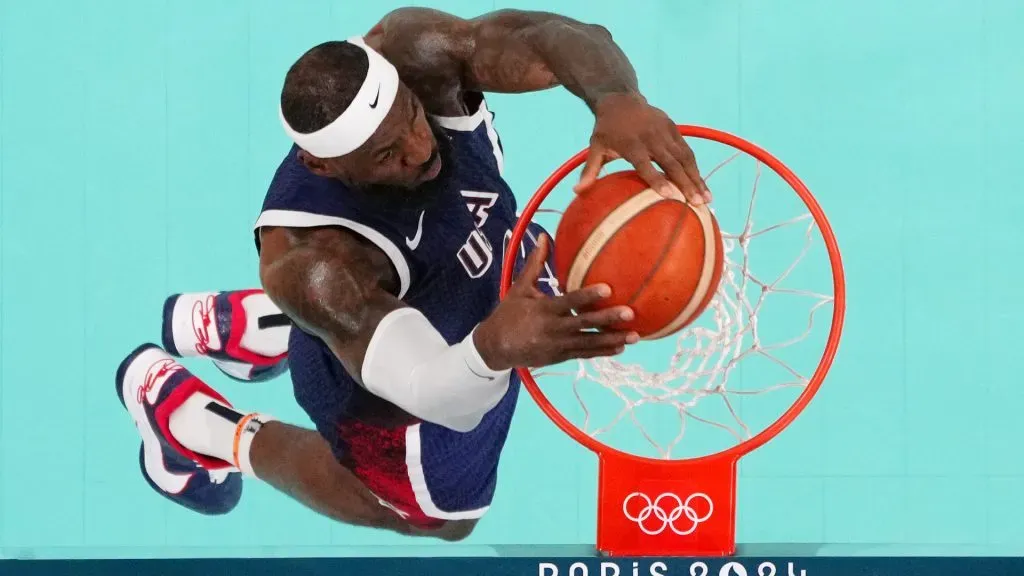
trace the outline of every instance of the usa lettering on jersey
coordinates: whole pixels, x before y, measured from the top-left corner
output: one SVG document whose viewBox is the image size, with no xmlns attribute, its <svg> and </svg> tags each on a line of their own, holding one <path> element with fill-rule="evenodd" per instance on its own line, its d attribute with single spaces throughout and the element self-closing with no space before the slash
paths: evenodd
<svg viewBox="0 0 1024 576">
<path fill-rule="evenodd" d="M 498 194 L 493 192 L 474 191 L 464 190 L 460 192 L 465 199 L 467 208 L 470 212 L 477 219 L 476 224 L 477 228 L 482 227 L 488 219 L 490 210 L 495 204 L 498 198 Z"/>
<path fill-rule="evenodd" d="M 459 250 L 457 256 L 466 271 L 471 278 L 478 278 L 484 275 L 493 263 L 493 250 L 483 233 L 479 230 L 473 230 L 467 240 Z"/>
<path fill-rule="evenodd" d="M 457 253 L 457 258 L 471 278 L 478 278 L 483 276 L 493 264 L 493 249 L 486 237 L 480 229 L 486 222 L 490 214 L 490 210 L 497 202 L 498 194 L 493 192 L 462 190 L 461 193 L 466 203 L 467 208 L 475 220 L 475 228 Z"/>
<path fill-rule="evenodd" d="M 547 286 L 556 295 L 560 295 L 557 279 L 551 266 L 550 261 L 546 261 L 538 278 L 538 283 Z M 536 248 L 539 242 L 539 238 L 528 228 L 520 243 L 518 253 L 518 257 L 524 261 L 528 257 L 527 246 L 528 241 L 533 248 Z M 507 255 L 512 236 L 512 230 L 508 230 L 505 234 L 503 239 L 502 254 Z"/>
<path fill-rule="evenodd" d="M 477 218 L 477 229 L 472 231 L 466 241 L 460 248 L 457 254 L 458 259 L 467 273 L 472 278 L 481 278 L 494 263 L 494 249 L 479 227 L 489 217 L 489 210 L 496 202 L 498 194 L 474 191 L 462 191 L 468 210 Z M 558 294 L 558 283 L 549 262 L 545 262 L 543 271 L 538 279 L 539 283 L 545 285 L 545 292 Z M 528 253 L 527 244 L 535 248 L 539 240 L 531 230 L 527 229 L 518 251 L 518 258 L 525 260 Z M 509 229 L 505 233 L 502 240 L 501 253 L 502 258 L 507 254 L 513 230 Z"/>
</svg>

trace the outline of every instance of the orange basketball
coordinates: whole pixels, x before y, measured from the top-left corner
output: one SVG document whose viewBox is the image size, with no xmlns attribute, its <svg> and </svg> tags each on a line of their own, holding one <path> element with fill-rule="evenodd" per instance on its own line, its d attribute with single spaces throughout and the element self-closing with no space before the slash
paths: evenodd
<svg viewBox="0 0 1024 576">
<path fill-rule="evenodd" d="M 636 331 L 643 339 L 656 339 L 671 335 L 689 324 L 701 314 L 710 302 L 720 281 L 723 264 L 722 238 L 717 221 L 706 206 L 692 206 L 683 202 L 664 198 L 652 189 L 632 170 L 606 175 L 571 202 L 560 221 L 554 244 L 556 273 L 564 292 L 599 283 L 607 283 L 612 288 L 612 295 L 600 304 L 601 308 L 620 305 L 629 305 L 635 312 L 634 319 L 615 328 Z"/>
</svg>

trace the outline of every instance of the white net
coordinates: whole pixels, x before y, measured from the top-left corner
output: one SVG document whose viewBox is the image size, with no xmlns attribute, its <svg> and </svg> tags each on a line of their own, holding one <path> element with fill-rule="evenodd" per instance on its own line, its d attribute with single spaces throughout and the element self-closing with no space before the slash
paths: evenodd
<svg viewBox="0 0 1024 576">
<path fill-rule="evenodd" d="M 701 440 L 687 443 L 686 457 L 716 452 L 753 437 L 791 405 L 807 386 L 822 352 L 831 316 L 831 267 L 815 221 L 795 192 L 778 176 L 781 203 L 775 197 L 768 216 L 789 212 L 782 218 L 764 218 L 766 225 L 757 216 L 764 169 L 761 162 L 736 152 L 704 176 L 716 195 L 715 212 L 722 228 L 725 256 L 722 280 L 712 301 L 698 321 L 663 341 L 637 344 L 644 352 L 563 364 L 532 372 L 550 400 L 582 431 L 610 445 L 633 453 L 668 459 L 683 457 L 679 449 L 698 427 L 710 430 Z M 716 185 L 714 175 L 741 157 L 753 164 L 751 177 L 738 177 Z M 550 385 L 552 379 L 571 379 L 572 405 L 557 401 L 558 391 L 567 387 Z M 788 390 L 780 399 L 754 407 L 751 399 Z M 624 424 L 631 424 L 635 438 L 607 438 Z M 810 254 L 819 257 L 799 282 L 793 282 Z M 723 196 L 734 201 L 723 201 L 718 189 L 736 188 L 739 194 Z M 732 232 L 725 232 L 728 221 L 723 212 L 733 213 Z M 557 287 L 557 281 L 551 273 L 543 280 Z M 798 354 L 790 350 L 815 339 Z M 765 329 L 765 315 L 771 316 L 772 329 Z M 766 256 L 764 268 L 757 267 L 758 256 Z M 769 312 L 772 301 L 787 300 Z M 767 244 L 760 253 L 756 248 L 759 243 Z M 793 287 L 811 283 L 812 289 Z"/>
</svg>

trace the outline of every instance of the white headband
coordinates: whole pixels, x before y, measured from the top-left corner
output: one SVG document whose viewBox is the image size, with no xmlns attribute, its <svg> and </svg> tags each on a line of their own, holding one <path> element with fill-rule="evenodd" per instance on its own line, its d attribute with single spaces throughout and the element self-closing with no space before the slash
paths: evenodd
<svg viewBox="0 0 1024 576">
<path fill-rule="evenodd" d="M 286 134 L 301 148 L 319 158 L 334 158 L 350 153 L 365 143 L 376 131 L 392 107 L 398 88 L 399 80 L 396 68 L 381 55 L 365 44 L 361 37 L 353 37 L 346 41 L 363 49 L 368 57 L 368 68 L 366 78 L 352 102 L 344 112 L 328 125 L 317 131 L 305 134 L 295 131 L 285 119 L 283 111 L 279 109 L 280 118 Z"/>
</svg>

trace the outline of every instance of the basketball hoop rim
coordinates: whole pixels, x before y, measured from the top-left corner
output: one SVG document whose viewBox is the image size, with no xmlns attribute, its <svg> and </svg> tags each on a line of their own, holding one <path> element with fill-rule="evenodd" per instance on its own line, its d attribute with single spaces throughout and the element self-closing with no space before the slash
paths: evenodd
<svg viewBox="0 0 1024 576">
<path fill-rule="evenodd" d="M 684 462 L 691 465 L 727 460 L 735 461 L 771 440 L 794 421 L 809 404 L 818 391 L 834 360 L 842 334 L 845 314 L 845 280 L 840 251 L 832 228 L 823 210 L 807 186 L 780 160 L 761 147 L 733 134 L 717 129 L 695 125 L 677 125 L 680 135 L 715 141 L 737 149 L 759 160 L 783 178 L 803 200 L 820 230 L 828 252 L 832 270 L 834 295 L 832 320 L 829 337 L 817 367 L 804 391 L 789 409 L 770 425 L 753 437 L 724 451 L 693 458 L 670 460 L 657 459 L 627 453 L 609 446 L 586 434 L 562 415 L 546 397 L 528 368 L 516 368 L 527 391 L 548 418 L 565 433 L 582 445 L 600 455 L 614 456 L 637 462 L 678 464 Z M 524 207 L 512 233 L 503 262 L 499 298 L 504 299 L 511 285 L 516 255 L 528 225 L 545 199 L 564 178 L 585 162 L 590 147 L 575 154 L 545 180 Z"/>
</svg>

